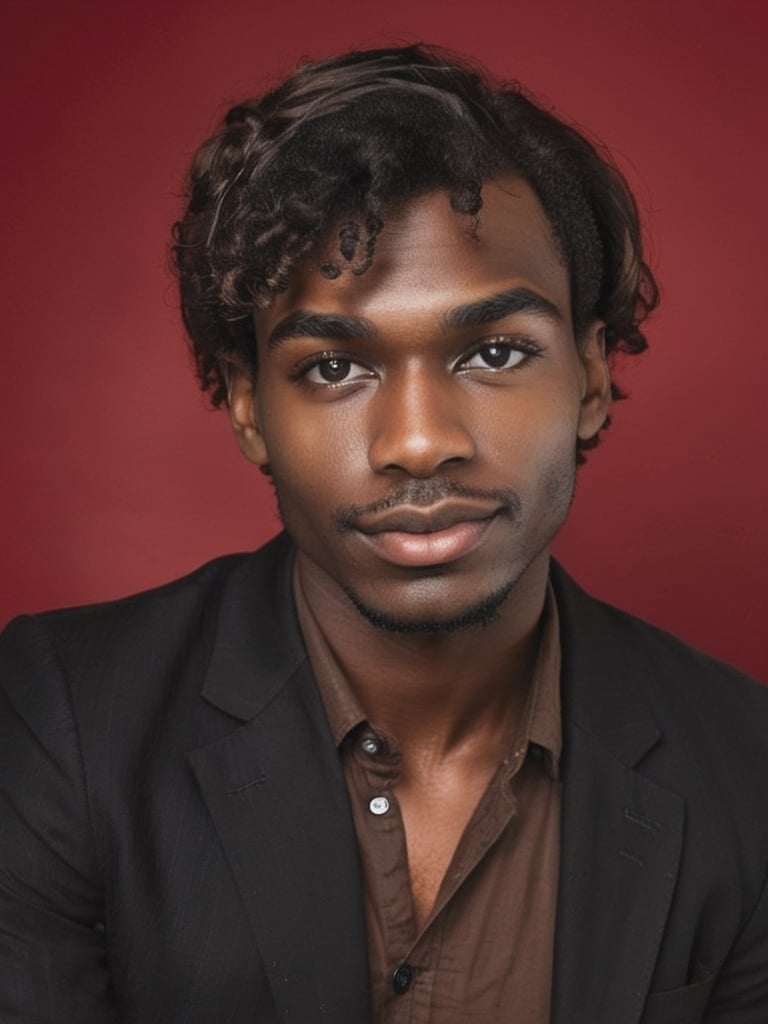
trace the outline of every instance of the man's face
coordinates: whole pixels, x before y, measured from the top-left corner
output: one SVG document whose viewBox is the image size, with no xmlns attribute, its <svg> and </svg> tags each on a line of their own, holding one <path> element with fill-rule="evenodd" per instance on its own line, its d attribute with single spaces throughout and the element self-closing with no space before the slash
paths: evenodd
<svg viewBox="0 0 768 1024">
<path fill-rule="evenodd" d="M 270 464 L 282 518 L 298 549 L 298 572 L 331 601 L 353 602 L 371 621 L 394 630 L 449 629 L 487 619 L 534 563 L 540 563 L 568 511 L 574 486 L 576 437 L 590 438 L 604 422 L 608 399 L 608 376 L 602 352 L 602 325 L 595 323 L 577 347 L 571 320 L 568 275 L 558 256 L 545 215 L 529 185 L 512 176 L 484 186 L 480 225 L 473 236 L 469 220 L 451 209 L 447 193 L 432 193 L 388 212 L 371 267 L 361 276 L 346 270 L 333 281 L 322 276 L 318 268 L 329 260 L 339 263 L 336 239 L 293 274 L 289 288 L 254 317 L 260 365 L 255 390 L 242 375 L 236 379 L 230 407 L 240 444 L 253 462 Z"/>
</svg>

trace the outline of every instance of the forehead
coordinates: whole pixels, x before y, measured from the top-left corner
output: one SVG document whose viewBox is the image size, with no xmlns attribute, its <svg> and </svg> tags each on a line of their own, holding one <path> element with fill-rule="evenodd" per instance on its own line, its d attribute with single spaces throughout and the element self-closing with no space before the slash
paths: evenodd
<svg viewBox="0 0 768 1024">
<path fill-rule="evenodd" d="M 540 294 L 559 309 L 565 323 L 571 324 L 568 274 L 558 252 L 550 224 L 534 191 L 523 179 L 511 176 L 484 184 L 479 222 L 452 209 L 448 192 L 434 192 L 413 199 L 384 213 L 384 227 L 377 239 L 372 265 L 360 275 L 348 268 L 339 251 L 338 228 L 312 257 L 295 267 L 287 289 L 278 295 L 270 308 L 255 313 L 256 326 L 271 329 L 282 318 L 298 310 L 348 312 L 371 318 L 435 313 L 481 297 L 494 295 L 514 287 L 525 287 Z M 321 274 L 320 266 L 331 261 L 341 268 L 340 276 L 330 281 Z"/>
</svg>

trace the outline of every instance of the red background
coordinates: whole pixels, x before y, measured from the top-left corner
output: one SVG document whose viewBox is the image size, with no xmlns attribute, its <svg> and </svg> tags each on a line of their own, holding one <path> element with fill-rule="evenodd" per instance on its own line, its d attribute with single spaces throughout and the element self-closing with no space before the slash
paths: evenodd
<svg viewBox="0 0 768 1024">
<path fill-rule="evenodd" d="M 53 605 L 104 599 L 166 580 L 221 552 L 253 547 L 278 529 L 271 499 L 261 476 L 237 454 L 224 416 L 206 411 L 189 372 L 166 255 L 168 225 L 179 211 L 179 182 L 193 150 L 231 100 L 268 85 L 303 56 L 423 38 L 476 55 L 497 72 L 519 78 L 564 115 L 589 128 L 613 149 L 639 195 L 664 302 L 650 329 L 652 352 L 619 374 L 633 398 L 616 409 L 614 427 L 583 473 L 571 521 L 557 546 L 559 555 L 585 586 L 768 681 L 765 414 L 766 181 L 766 5 L 760 0 L 543 0 L 527 5 L 509 0 L 478 0 L 451 7 L 443 0 L 394 0 L 374 6 L 346 0 L 257 2 L 181 0 L 6 0 L 2 16 L 4 149 L 2 280 L 5 288 L 0 434 L 2 465 L 0 617 Z"/>
</svg>

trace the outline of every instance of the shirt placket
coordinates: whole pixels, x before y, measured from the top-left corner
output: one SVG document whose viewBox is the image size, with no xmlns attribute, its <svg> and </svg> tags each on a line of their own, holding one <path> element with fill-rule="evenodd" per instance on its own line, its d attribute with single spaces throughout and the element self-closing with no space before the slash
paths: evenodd
<svg viewBox="0 0 768 1024">
<path fill-rule="evenodd" d="M 391 1024 L 404 1024 L 421 1019 L 413 1008 L 429 995 L 425 990 L 425 965 L 411 963 L 417 936 L 411 896 L 405 832 L 401 812 L 394 790 L 400 774 L 401 756 L 394 740 L 366 727 L 356 737 L 350 754 L 352 761 L 350 774 L 355 792 L 354 813 L 359 835 L 362 829 L 366 838 L 361 845 L 369 915 L 373 915 L 384 950 L 385 967 L 371 983 L 385 995 L 381 1020 Z"/>
</svg>

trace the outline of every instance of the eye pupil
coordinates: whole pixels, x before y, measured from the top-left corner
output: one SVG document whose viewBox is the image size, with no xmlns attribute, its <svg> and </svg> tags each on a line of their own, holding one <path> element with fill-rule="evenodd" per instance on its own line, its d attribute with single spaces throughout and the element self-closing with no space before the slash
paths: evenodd
<svg viewBox="0 0 768 1024">
<path fill-rule="evenodd" d="M 482 348 L 481 353 L 483 358 L 489 366 L 496 368 L 504 366 L 508 360 L 509 356 L 509 346 L 497 343 L 493 343 L 487 345 Z"/>
<path fill-rule="evenodd" d="M 335 358 L 330 358 L 322 361 L 318 366 L 318 370 L 321 377 L 329 383 L 335 383 L 343 380 L 348 376 L 350 369 L 350 360 Z"/>
</svg>

